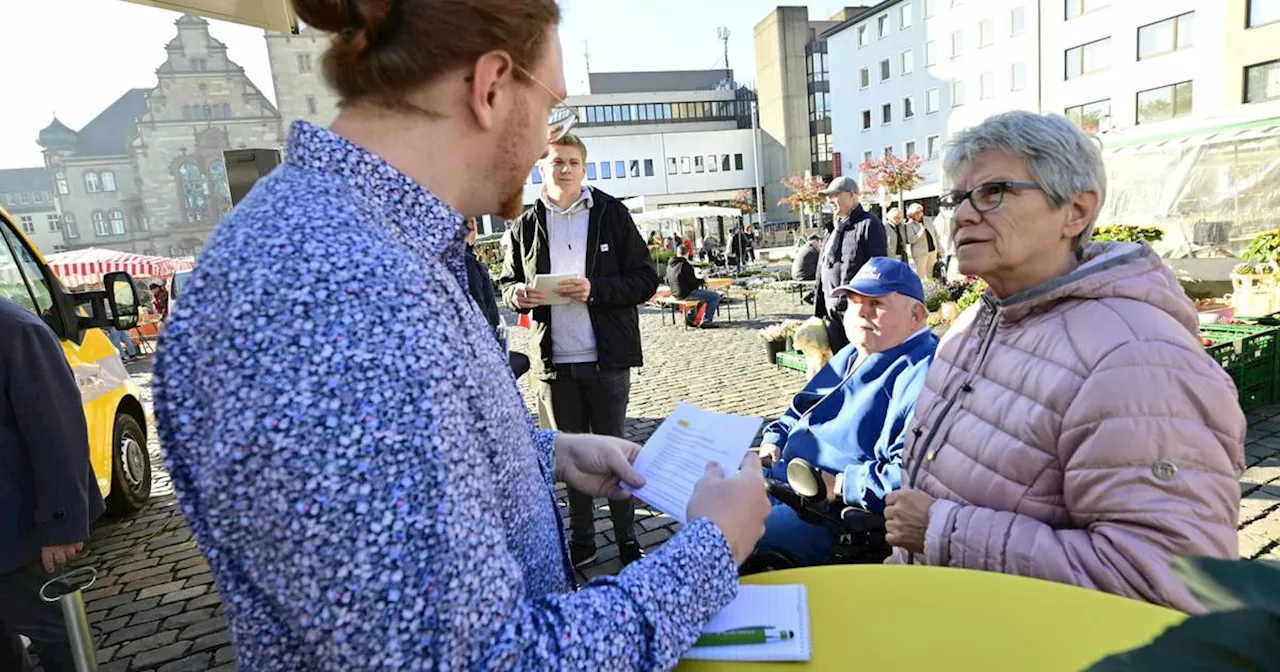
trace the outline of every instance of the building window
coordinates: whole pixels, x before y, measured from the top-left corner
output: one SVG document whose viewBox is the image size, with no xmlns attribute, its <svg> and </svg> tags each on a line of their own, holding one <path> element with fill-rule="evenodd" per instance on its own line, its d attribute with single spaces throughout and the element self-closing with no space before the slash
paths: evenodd
<svg viewBox="0 0 1280 672">
<path fill-rule="evenodd" d="M 636 178 L 640 177 L 640 160 L 629 160 L 627 176 L 632 178 Z"/>
<path fill-rule="evenodd" d="M 1068 20 L 1079 16 L 1105 7 L 1110 4 L 1110 0 L 1065 0 L 1065 18 Z"/>
<path fill-rule="evenodd" d="M 126 231 L 125 224 L 125 218 L 123 212 L 118 209 L 110 211 L 109 217 L 111 234 L 118 236 L 125 235 Z"/>
<path fill-rule="evenodd" d="M 925 94 L 926 100 L 926 113 L 929 114 L 935 113 L 939 111 L 940 103 L 940 92 L 938 87 L 927 89 Z"/>
<path fill-rule="evenodd" d="M 914 96 L 905 96 L 902 101 L 903 107 L 903 119 L 910 119 L 914 117 Z"/>
<path fill-rule="evenodd" d="M 904 157 L 910 157 L 916 154 L 916 145 L 915 141 L 907 141 L 904 145 Z"/>
<path fill-rule="evenodd" d="M 864 151 L 863 156 L 863 163 L 871 161 L 874 157 L 873 151 Z"/>
<path fill-rule="evenodd" d="M 149 222 L 144 213 L 140 210 L 133 212 L 132 219 L 134 231 L 143 232 L 149 231 Z"/>
<path fill-rule="evenodd" d="M 872 125 L 872 113 L 870 109 L 866 109 L 862 111 L 862 130 L 866 131 L 870 129 Z"/>
<path fill-rule="evenodd" d="M 542 184 L 543 180 L 540 170 L 539 166 L 535 165 L 531 172 L 531 181 L 533 185 Z"/>
<path fill-rule="evenodd" d="M 923 7 L 922 16 L 927 19 L 935 15 L 937 0 L 922 0 Z"/>
<path fill-rule="evenodd" d="M 674 157 L 670 157 L 668 160 L 668 175 L 674 175 L 678 174 L 678 160 Z"/>
<path fill-rule="evenodd" d="M 722 161 L 721 170 L 723 172 L 729 172 L 731 169 L 731 157 L 728 155 L 722 155 L 721 160 Z"/>
<path fill-rule="evenodd" d="M 1280 0 L 1248 0 L 1247 21 L 1247 27 L 1251 28 L 1275 22 L 1280 20 Z"/>
<path fill-rule="evenodd" d="M 902 75 L 910 74 L 914 68 L 914 52 L 911 48 L 902 52 L 900 56 L 900 70 Z"/>
<path fill-rule="evenodd" d="M 91 216 L 92 221 L 96 237 L 104 237 L 109 235 L 109 231 L 104 213 L 100 211 L 94 211 Z"/>
<path fill-rule="evenodd" d="M 935 65 L 937 62 L 937 46 L 935 41 L 927 41 L 924 46 L 924 64 L 926 67 Z"/>
<path fill-rule="evenodd" d="M 889 35 L 889 14 L 885 14 L 877 17 L 877 30 L 879 39 L 886 39 Z"/>
<path fill-rule="evenodd" d="M 205 176 L 198 166 L 192 163 L 183 163 L 178 170 L 178 175 L 185 219 L 188 223 L 203 222 L 207 217 L 207 196 L 209 189 Z"/>
<path fill-rule="evenodd" d="M 654 177 L 654 164 L 653 160 L 649 159 L 644 159 L 644 175 L 647 177 Z"/>
<path fill-rule="evenodd" d="M 891 104 L 887 103 L 882 105 L 882 125 L 888 125 L 892 123 L 892 117 Z"/>
<path fill-rule="evenodd" d="M 586 172 L 586 180 L 597 180 L 597 173 L 596 164 L 593 162 L 588 162 L 585 164 Z"/>
<path fill-rule="evenodd" d="M 1138 28 L 1138 61 L 1188 48 L 1193 45 L 1193 11 Z"/>
<path fill-rule="evenodd" d="M 1068 108 L 1064 111 L 1064 115 L 1083 130 L 1092 133 L 1109 130 L 1110 126 L 1110 101 L 1108 99 Z"/>
<path fill-rule="evenodd" d="M 694 173 L 704 173 L 705 171 L 704 157 L 700 155 L 693 157 Z"/>
<path fill-rule="evenodd" d="M 318 108 L 317 100 L 314 96 L 308 95 L 306 98 L 306 103 L 308 111 L 308 114 L 313 115 L 317 114 Z"/>
<path fill-rule="evenodd" d="M 28 204 L 28 192 L 18 192 L 18 197 L 20 205 L 24 205 Z"/>
<path fill-rule="evenodd" d="M 223 113 L 223 117 L 228 119 L 231 118 L 231 108 L 229 104 L 223 104 L 222 107 Z"/>
<path fill-rule="evenodd" d="M 600 163 L 600 179 L 612 179 L 612 169 L 610 161 L 604 161 Z M 620 173 L 619 177 L 621 177 Z"/>
<path fill-rule="evenodd" d="M 1018 91 L 1026 88 L 1026 62 L 1021 62 L 1012 63 L 1010 73 L 1011 91 Z"/>
<path fill-rule="evenodd" d="M 1245 67 L 1245 84 L 1244 103 L 1256 103 L 1280 98 L 1280 60 Z"/>
<path fill-rule="evenodd" d="M 912 13 L 912 2 L 906 2 L 899 6 L 899 18 L 900 30 L 903 30 L 911 26 L 913 18 Z"/>
<path fill-rule="evenodd" d="M 859 81 L 861 90 L 869 87 L 870 79 L 869 68 L 864 68 L 859 69 Z"/>
<path fill-rule="evenodd" d="M 204 59 L 191 59 L 192 69 L 197 72 L 203 72 L 207 71 L 207 61 Z"/>
<path fill-rule="evenodd" d="M 32 216 L 23 215 L 19 217 L 22 229 L 27 234 L 34 234 L 36 229 L 33 218 Z"/>
<path fill-rule="evenodd" d="M 979 24 L 979 40 L 980 48 L 991 46 L 994 41 L 995 26 L 993 20 L 989 18 L 982 20 Z"/>
<path fill-rule="evenodd" d="M 719 161 L 716 155 L 707 155 L 705 163 L 708 172 L 719 172 Z"/>
<path fill-rule="evenodd" d="M 979 79 L 980 91 L 980 100 L 986 100 L 994 96 L 994 74 L 990 72 L 980 73 Z"/>
<path fill-rule="evenodd" d="M 688 157 L 680 157 L 680 172 L 683 174 L 687 174 L 691 173 L 691 163 Z"/>
<path fill-rule="evenodd" d="M 102 192 L 115 192 L 117 188 L 115 177 L 113 172 L 109 171 L 103 171 L 100 176 Z"/>
<path fill-rule="evenodd" d="M 965 89 L 963 80 L 954 80 L 951 85 L 951 107 L 957 107 L 965 104 Z"/>
<path fill-rule="evenodd" d="M 55 181 L 57 193 L 61 195 L 69 195 L 69 186 L 66 173 L 62 171 L 55 172 Z"/>
<path fill-rule="evenodd" d="M 1069 80 L 1109 68 L 1111 39 L 1109 37 L 1069 49 L 1065 51 L 1065 79 Z"/>
<path fill-rule="evenodd" d="M 614 173 L 616 178 L 621 179 L 626 176 L 626 162 L 618 160 L 614 164 Z"/>
<path fill-rule="evenodd" d="M 880 74 L 880 82 L 886 81 L 891 77 L 891 64 L 889 59 L 880 60 L 879 66 Z"/>
<path fill-rule="evenodd" d="M 79 238 L 79 232 L 77 223 L 73 214 L 69 213 L 65 215 L 64 214 L 63 223 L 66 228 L 66 234 L 68 238 L 73 239 Z"/>
<path fill-rule="evenodd" d="M 1193 96 L 1193 82 L 1187 81 L 1137 93 L 1137 124 L 1152 123 L 1191 115 Z"/>
<path fill-rule="evenodd" d="M 868 27 L 865 25 L 856 27 L 857 43 L 860 48 L 868 45 L 869 43 Z"/>
<path fill-rule="evenodd" d="M 740 153 L 735 153 L 734 156 L 734 160 L 735 170 L 740 171 L 744 170 L 744 156 Z"/>
<path fill-rule="evenodd" d="M 301 73 L 309 73 L 313 71 L 313 58 L 311 54 L 297 54 L 298 72 Z"/>
<path fill-rule="evenodd" d="M 1011 9 L 1010 14 L 1010 35 L 1015 36 L 1023 33 L 1026 29 L 1026 10 L 1025 5 Z"/>
<path fill-rule="evenodd" d="M 84 175 L 85 188 L 88 193 L 98 193 L 101 189 L 98 174 L 93 172 L 86 172 Z"/>
<path fill-rule="evenodd" d="M 49 232 L 56 232 L 60 231 L 60 223 L 58 215 L 53 214 L 46 215 L 47 224 Z"/>
<path fill-rule="evenodd" d="M 934 135 L 926 137 L 926 160 L 934 160 L 938 158 L 939 142 L 939 135 Z"/>
<path fill-rule="evenodd" d="M 963 31 L 956 31 L 951 34 L 951 57 L 954 58 L 963 54 L 964 47 L 963 40 Z"/>
<path fill-rule="evenodd" d="M 893 148 L 892 146 L 885 146 L 882 150 L 882 157 L 887 158 L 894 155 Z"/>
</svg>

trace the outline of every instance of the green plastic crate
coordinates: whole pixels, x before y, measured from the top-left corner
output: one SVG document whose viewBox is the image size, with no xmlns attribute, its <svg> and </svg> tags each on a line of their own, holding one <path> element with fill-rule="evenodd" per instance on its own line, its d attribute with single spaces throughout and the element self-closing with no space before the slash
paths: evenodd
<svg viewBox="0 0 1280 672">
<path fill-rule="evenodd" d="M 1280 337 L 1280 328 L 1262 325 L 1210 324 L 1200 326 L 1200 337 L 1212 339 L 1215 345 L 1206 346 L 1206 352 L 1228 372 L 1237 387 L 1241 408 L 1246 411 L 1271 403 L 1280 397 L 1280 359 L 1277 355 L 1277 341 Z"/>
<path fill-rule="evenodd" d="M 803 372 L 807 371 L 807 365 L 803 353 L 796 350 L 782 352 L 777 355 L 776 362 L 779 367 Z"/>
</svg>

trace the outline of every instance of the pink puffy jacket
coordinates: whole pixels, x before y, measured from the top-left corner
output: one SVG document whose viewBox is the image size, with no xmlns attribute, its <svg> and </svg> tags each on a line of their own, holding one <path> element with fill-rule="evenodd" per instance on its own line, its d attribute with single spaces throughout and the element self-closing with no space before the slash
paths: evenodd
<svg viewBox="0 0 1280 672">
<path fill-rule="evenodd" d="M 1204 352 L 1197 335 L 1198 316 L 1173 275 L 1149 247 L 1134 244 L 1095 243 L 1087 250 L 1083 264 L 1070 274 L 999 302 L 989 296 L 963 314 L 942 341 L 917 405 L 904 456 L 904 484 L 939 499 L 930 510 L 923 557 L 897 549 L 890 561 L 979 569 L 1046 579 L 1128 596 L 1198 614 L 1204 609 L 1168 568 L 1172 555 L 1237 556 L 1237 522 L 1246 425 L 1231 378 Z"/>
</svg>

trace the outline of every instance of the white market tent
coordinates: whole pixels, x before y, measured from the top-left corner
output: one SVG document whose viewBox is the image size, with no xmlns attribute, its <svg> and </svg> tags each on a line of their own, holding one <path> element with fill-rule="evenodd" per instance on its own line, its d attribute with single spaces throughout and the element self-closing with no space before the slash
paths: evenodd
<svg viewBox="0 0 1280 672">
<path fill-rule="evenodd" d="M 137 278 L 166 278 L 172 276 L 176 271 L 189 269 L 194 266 L 194 260 L 186 259 L 181 260 L 143 255 L 100 248 L 86 248 L 50 255 L 47 259 L 50 269 L 69 287 L 100 283 L 105 274 L 113 272 L 126 272 Z"/>
<path fill-rule="evenodd" d="M 671 208 L 661 208 L 631 215 L 637 225 L 652 223 L 711 217 L 742 217 L 742 212 L 736 208 L 709 206 L 684 206 Z"/>
</svg>

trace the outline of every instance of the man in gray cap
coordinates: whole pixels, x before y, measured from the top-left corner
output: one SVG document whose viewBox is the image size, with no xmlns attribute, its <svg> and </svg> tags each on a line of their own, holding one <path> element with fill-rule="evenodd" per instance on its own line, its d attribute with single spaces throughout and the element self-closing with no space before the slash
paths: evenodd
<svg viewBox="0 0 1280 672">
<path fill-rule="evenodd" d="M 850 342 L 843 328 L 843 318 L 848 298 L 835 290 L 849 283 L 865 263 L 873 257 L 887 256 L 887 242 L 884 227 L 878 219 L 864 210 L 858 200 L 858 183 L 850 176 L 836 177 L 822 192 L 835 211 L 835 225 L 824 247 L 818 268 L 815 292 L 815 315 L 825 319 L 832 352 L 837 352 Z"/>
</svg>

